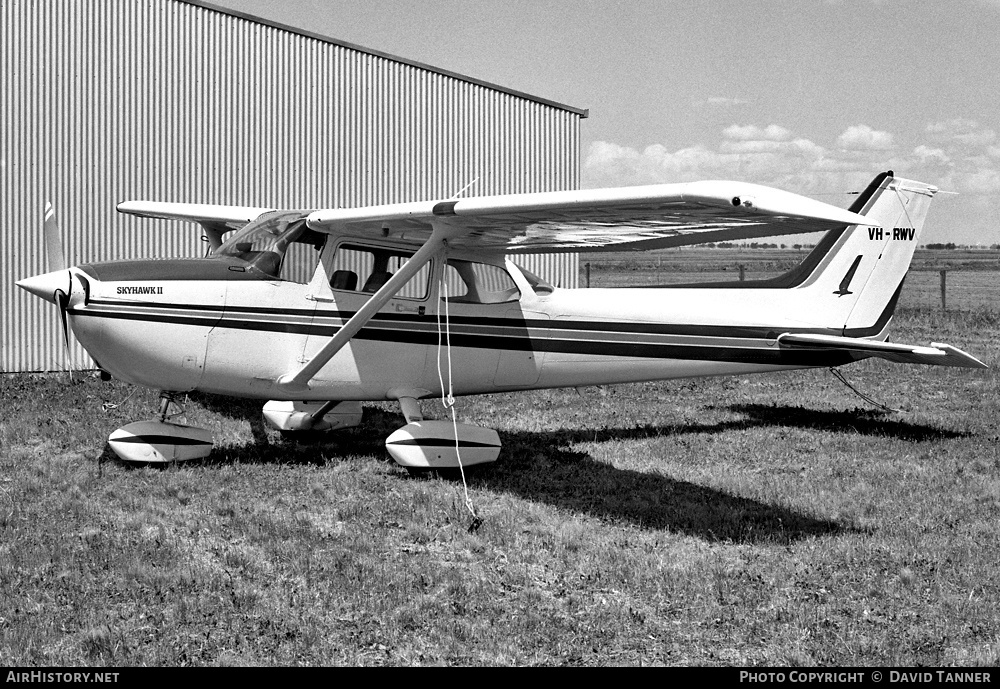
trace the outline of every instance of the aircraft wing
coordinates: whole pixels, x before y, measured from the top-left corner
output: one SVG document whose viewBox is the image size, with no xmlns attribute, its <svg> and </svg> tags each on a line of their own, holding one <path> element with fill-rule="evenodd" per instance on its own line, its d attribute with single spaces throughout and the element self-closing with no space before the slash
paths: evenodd
<svg viewBox="0 0 1000 689">
<path fill-rule="evenodd" d="M 128 201 L 118 204 L 117 209 L 121 213 L 150 218 L 197 222 L 205 229 L 212 249 L 216 249 L 222 244 L 222 236 L 227 232 L 240 229 L 264 213 L 273 209 L 244 206 L 231 206 L 203 204 L 137 201 Z"/>
<path fill-rule="evenodd" d="M 448 245 L 453 247 L 503 253 L 540 253 L 645 250 L 704 243 L 812 232 L 850 225 L 872 225 L 863 216 L 789 192 L 742 182 L 705 181 L 698 182 L 623 188 L 505 195 L 315 211 L 308 216 L 308 227 L 321 232 L 386 237 L 420 246 L 429 238 L 434 226 L 449 226 Z"/>
<path fill-rule="evenodd" d="M 989 368 L 986 364 L 961 350 L 946 344 L 932 342 L 929 347 L 885 342 L 881 341 L 815 334 L 800 334 L 786 333 L 778 336 L 777 341 L 780 346 L 790 347 L 849 351 L 865 356 L 874 356 L 898 363 L 914 363 L 932 365 L 978 368 Z"/>
<path fill-rule="evenodd" d="M 184 220 L 212 225 L 223 225 L 233 229 L 239 229 L 255 219 L 260 215 L 274 209 L 243 206 L 230 206 L 206 204 L 176 203 L 141 201 L 127 201 L 118 204 L 117 210 L 122 213 L 151 218 Z"/>
</svg>

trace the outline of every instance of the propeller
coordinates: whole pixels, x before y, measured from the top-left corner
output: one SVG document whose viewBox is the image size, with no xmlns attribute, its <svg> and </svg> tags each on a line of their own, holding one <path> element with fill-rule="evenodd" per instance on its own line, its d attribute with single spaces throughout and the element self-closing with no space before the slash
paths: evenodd
<svg viewBox="0 0 1000 689">
<path fill-rule="evenodd" d="M 69 327 L 67 314 L 70 298 L 68 293 L 61 290 L 54 291 L 55 302 L 59 310 L 61 324 L 66 355 L 70 370 L 72 373 L 71 355 L 69 335 Z M 72 274 L 68 273 L 70 277 L 70 291 L 72 283 Z"/>
<path fill-rule="evenodd" d="M 47 268 L 49 272 L 66 269 L 68 267 L 63 252 L 60 233 L 53 206 L 51 202 L 46 202 L 43 225 L 43 236 L 45 245 Z"/>
<path fill-rule="evenodd" d="M 66 291 L 59 289 L 55 290 L 53 296 L 58 309 L 63 337 L 65 359 L 70 381 L 73 381 L 73 371 L 72 352 L 70 342 L 70 330 L 67 313 L 73 286 L 73 274 L 67 270 L 67 264 L 63 250 L 60 231 L 52 202 L 46 202 L 43 224 L 43 236 L 45 244 L 47 266 L 49 271 L 65 271 L 68 281 Z"/>
<path fill-rule="evenodd" d="M 71 381 L 73 375 L 72 356 L 70 344 L 70 329 L 67 312 L 69 308 L 73 285 L 73 274 L 68 268 L 63 251 L 60 233 L 52 203 L 46 203 L 43 224 L 43 234 L 48 272 L 16 282 L 18 286 L 43 299 L 55 303 L 59 311 L 67 367 Z"/>
</svg>

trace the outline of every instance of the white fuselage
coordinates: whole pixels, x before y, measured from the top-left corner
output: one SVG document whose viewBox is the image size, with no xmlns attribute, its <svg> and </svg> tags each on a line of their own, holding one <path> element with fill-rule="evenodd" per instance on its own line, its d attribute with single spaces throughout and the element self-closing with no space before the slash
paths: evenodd
<svg viewBox="0 0 1000 689">
<path fill-rule="evenodd" d="M 554 289 L 531 284 L 514 264 L 500 260 L 493 263 L 507 272 L 520 293 L 474 303 L 443 299 L 439 281 L 444 262 L 436 258 L 428 272 L 428 288 L 424 298 L 393 297 L 311 380 L 307 390 L 290 391 L 275 381 L 306 363 L 371 296 L 360 291 L 333 289 L 323 263 L 309 284 L 272 279 L 229 279 L 225 273 L 202 277 L 196 262 L 188 261 L 189 270 L 171 269 L 169 261 L 129 264 L 99 264 L 72 269 L 76 277 L 68 313 L 74 333 L 102 368 L 123 380 L 154 388 L 178 391 L 192 390 L 264 399 L 341 400 L 379 400 L 436 395 L 451 382 L 454 395 L 758 372 L 848 363 L 849 355 L 783 350 L 775 341 L 780 332 L 835 332 L 810 319 L 810 306 L 802 289 L 739 288 L 694 288 Z"/>
</svg>

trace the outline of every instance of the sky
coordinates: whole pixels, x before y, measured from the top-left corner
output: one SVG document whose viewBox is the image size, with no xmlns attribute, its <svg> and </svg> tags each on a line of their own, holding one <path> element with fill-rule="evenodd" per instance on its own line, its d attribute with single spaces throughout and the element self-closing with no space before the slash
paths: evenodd
<svg viewBox="0 0 1000 689">
<path fill-rule="evenodd" d="M 1000 240 L 1000 0 L 280 0 L 212 0 L 215 4 L 590 111 L 581 124 L 583 189 L 724 178 L 774 186 L 845 207 L 877 172 L 892 169 L 899 176 L 936 185 L 950 194 L 939 194 L 932 205 L 922 241 L 990 245 Z"/>
</svg>

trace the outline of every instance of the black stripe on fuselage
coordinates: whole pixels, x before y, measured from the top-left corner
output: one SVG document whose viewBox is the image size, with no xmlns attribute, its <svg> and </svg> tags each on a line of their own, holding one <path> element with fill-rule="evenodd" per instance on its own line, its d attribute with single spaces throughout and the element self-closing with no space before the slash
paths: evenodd
<svg viewBox="0 0 1000 689">
<path fill-rule="evenodd" d="M 698 325 L 532 319 L 493 318 L 476 316 L 451 318 L 450 345 L 458 347 L 611 356 L 734 362 L 800 366 L 837 365 L 856 360 L 856 356 L 844 352 L 779 349 L 773 345 L 778 333 L 774 328 L 739 326 L 702 326 Z M 259 307 L 227 307 L 224 313 L 211 306 L 93 300 L 85 309 L 70 309 L 71 315 L 78 316 L 268 332 L 280 332 L 331 338 L 353 313 L 340 311 L 320 312 Z M 379 314 L 355 336 L 363 340 L 433 346 L 447 337 L 438 333 L 434 317 L 398 314 Z M 761 340 L 762 346 L 735 346 L 731 344 L 697 344 L 670 342 L 634 342 L 609 340 L 604 338 L 629 334 L 666 337 L 675 336 Z M 839 334 L 861 337 L 879 334 L 888 323 L 901 289 L 901 283 L 883 313 L 873 326 L 844 333 L 841 329 L 781 328 L 781 332 Z M 483 326 L 495 329 L 500 333 L 460 332 L 463 326 Z M 185 311 L 215 311 L 214 315 L 198 316 L 168 312 Z M 304 319 L 299 321 L 255 319 L 254 315 Z M 128 311 L 107 310 L 106 306 L 127 307 Z"/>
<path fill-rule="evenodd" d="M 223 311 L 217 306 L 168 303 L 104 300 L 94 299 L 84 308 L 69 309 L 71 315 L 179 324 L 324 336 L 331 336 L 339 330 L 341 324 L 356 314 L 351 311 L 323 311 L 227 305 Z M 630 334 L 773 340 L 784 332 L 870 337 L 881 333 L 891 318 L 904 285 L 902 280 L 877 320 L 872 326 L 844 330 L 840 328 L 799 328 L 756 326 L 724 326 L 585 320 L 518 319 L 481 316 L 450 316 L 451 328 L 482 326 L 514 331 L 517 338 L 526 338 L 528 329 L 551 331 L 556 338 L 558 332 Z M 370 323 L 377 328 L 395 327 L 425 334 L 430 331 L 437 338 L 436 319 L 433 315 L 383 314 L 375 314 Z M 262 320 L 253 316 L 264 316 L 305 319 L 309 322 Z M 171 314 L 170 311 L 204 311 L 205 316 Z M 414 325 L 433 326 L 433 330 L 416 331 Z M 129 311 L 108 311 L 104 307 L 125 308 Z M 366 326 L 361 333 L 373 328 Z M 458 336 L 452 332 L 453 340 Z"/>
</svg>

